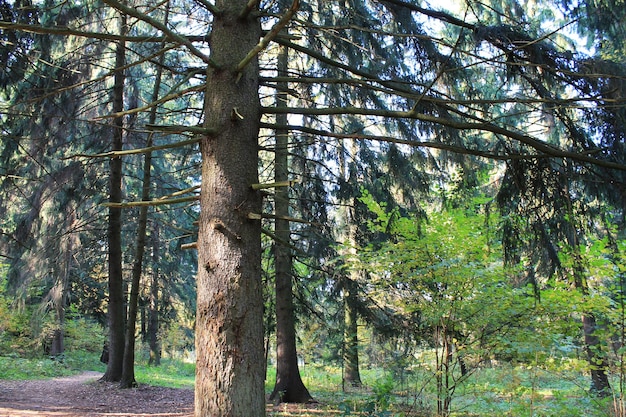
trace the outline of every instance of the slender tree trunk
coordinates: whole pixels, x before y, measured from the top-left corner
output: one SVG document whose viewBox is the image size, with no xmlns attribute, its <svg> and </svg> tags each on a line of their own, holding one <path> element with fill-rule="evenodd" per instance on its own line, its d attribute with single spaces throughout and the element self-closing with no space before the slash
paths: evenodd
<svg viewBox="0 0 626 417">
<path fill-rule="evenodd" d="M 109 290 L 108 317 L 109 336 L 107 369 L 101 380 L 116 382 L 121 380 L 123 359 L 125 343 L 124 338 L 125 305 L 124 300 L 124 286 L 122 272 L 121 227 L 121 208 L 109 207 L 108 237 L 109 253 L 108 265 L 109 269 L 108 286 Z M 125 43 L 122 39 L 117 46 L 116 53 L 113 95 L 113 112 L 123 111 L 123 92 L 125 79 L 124 72 L 122 68 L 125 64 Z M 120 157 L 110 159 L 110 181 L 109 190 L 110 196 L 109 201 L 113 203 L 121 202 L 122 194 L 122 161 Z M 123 135 L 123 117 L 116 117 L 113 122 L 112 143 L 112 150 L 121 150 Z M 125 34 L 127 30 L 126 16 L 122 14 L 120 20 L 120 33 Z"/>
<path fill-rule="evenodd" d="M 263 330 L 263 301 L 261 287 L 261 270 L 260 221 L 248 219 L 248 213 L 261 213 L 261 196 L 250 185 L 258 182 L 258 138 L 260 111 L 258 92 L 258 61 L 255 57 L 240 73 L 235 70 L 236 66 L 259 41 L 262 32 L 255 11 L 242 15 L 249 1 L 245 0 L 218 0 L 214 6 L 222 12 L 214 16 L 210 41 L 211 58 L 218 68 L 210 67 L 207 71 L 207 83 L 205 93 L 205 127 L 218 131 L 208 135 L 201 142 L 202 164 L 201 211 L 199 219 L 196 336 L 196 351 L 195 416 L 200 417 L 261 417 L 265 415 Z"/>
<path fill-rule="evenodd" d="M 132 277 L 126 329 L 122 376 L 120 384 L 121 388 L 128 388 L 136 386 L 134 371 L 136 325 L 138 309 L 139 291 L 140 281 L 143 268 L 143 261 L 145 250 L 147 222 L 148 218 L 148 207 L 143 205 L 140 209 L 136 239 L 135 256 L 132 272 Z M 146 152 L 144 162 L 144 170 L 142 190 L 142 201 L 150 201 L 151 164 L 152 158 L 151 152 Z M 150 134 L 146 146 L 148 147 L 152 146 L 152 134 Z"/>
<path fill-rule="evenodd" d="M 293 402 L 304 403 L 312 399 L 300 376 L 297 355 L 295 323 L 295 314 L 293 306 L 292 277 L 292 258 L 288 244 L 291 240 L 290 226 L 289 221 L 283 218 L 289 216 L 289 192 L 287 187 L 278 187 L 275 192 L 275 212 L 278 217 L 275 221 L 275 230 L 276 240 L 274 250 L 275 259 L 276 323 L 276 345 L 277 357 L 276 382 L 270 397 L 275 403 L 286 402 Z M 275 182 L 288 181 L 288 152 L 289 132 L 284 130 L 276 130 L 275 135 L 276 144 L 275 155 Z M 278 76 L 288 76 L 288 51 L 286 47 L 281 47 L 278 58 Z M 276 107 L 287 107 L 287 83 L 279 83 Z M 287 114 L 280 114 L 276 116 L 276 125 L 287 125 Z"/>
<path fill-rule="evenodd" d="M 589 311 L 583 311 L 582 316 L 584 345 L 590 369 L 591 379 L 591 384 L 590 391 L 598 396 L 603 397 L 610 395 L 610 385 L 607 372 L 608 368 L 605 349 L 602 342 L 596 333 L 597 329 L 596 319 L 593 313 Z M 585 274 L 585 269 L 578 236 L 577 227 L 574 223 L 576 217 L 572 207 L 569 188 L 568 190 L 567 186 L 564 192 L 568 209 L 568 218 L 566 221 L 566 228 L 567 244 L 572 249 L 573 263 L 573 278 L 575 287 L 584 297 L 588 297 L 589 289 Z"/>
<path fill-rule="evenodd" d="M 148 206 L 142 206 L 140 209 L 136 239 L 135 256 L 132 272 L 132 278 L 126 330 L 125 344 L 122 379 L 120 385 L 123 388 L 128 388 L 136 386 L 136 382 L 134 373 L 135 351 L 135 338 L 140 282 L 143 269 L 143 263 L 146 241 L 146 235 L 148 219 Z M 145 152 L 144 161 L 142 187 L 142 201 L 150 201 L 150 196 L 151 175 L 152 157 L 152 151 Z M 162 65 L 164 61 L 164 55 L 162 54 L 159 59 L 159 63 L 155 77 L 155 82 L 151 98 L 152 102 L 158 101 L 162 75 Z M 153 105 L 151 109 L 149 117 L 149 123 L 153 125 L 156 121 L 157 106 Z M 153 133 L 149 133 L 147 140 L 146 147 L 150 148 L 153 143 Z M 168 20 L 169 8 L 167 8 L 164 20 L 166 25 Z"/>
<path fill-rule="evenodd" d="M 57 279 L 51 295 L 57 318 L 57 327 L 54 331 L 50 349 L 50 356 L 58 356 L 63 354 L 65 349 L 64 340 L 64 336 L 66 317 L 66 310 L 70 288 L 70 276 L 72 265 L 73 252 L 76 245 L 75 244 L 76 235 L 72 231 L 76 218 L 76 211 L 74 205 L 68 204 L 65 207 L 65 229 L 68 233 L 63 237 L 60 247 L 63 257 L 57 261 L 60 267 L 57 273 Z"/>
<path fill-rule="evenodd" d="M 356 281 L 359 277 L 359 271 L 351 268 L 348 278 L 344 276 L 342 285 L 343 297 L 344 321 L 343 348 L 343 384 L 344 390 L 347 385 L 358 387 L 362 385 L 359 367 L 358 336 L 358 321 L 356 285 Z M 351 202 L 352 206 L 345 211 L 346 234 L 345 239 L 347 246 L 346 255 L 351 258 L 356 257 L 357 234 L 357 226 L 355 222 L 354 206 L 356 203 L 354 199 Z M 350 171 L 346 160 L 346 156 L 352 160 L 356 157 L 355 141 L 349 141 L 347 147 L 343 147 L 345 140 L 342 144 L 342 151 L 340 154 L 340 167 L 342 179 L 348 184 L 350 180 Z"/>
<path fill-rule="evenodd" d="M 356 305 L 356 300 L 355 285 L 353 281 L 345 279 L 343 288 L 344 294 L 344 336 L 343 369 L 344 386 L 348 384 L 354 387 L 360 387 L 362 384 L 359 367 L 358 342 L 358 315 Z"/>
<path fill-rule="evenodd" d="M 585 313 L 582 318 L 583 326 L 585 349 L 590 366 L 591 382 L 591 392 L 600 396 L 605 397 L 610 395 L 610 385 L 607 372 L 608 366 L 605 353 L 600 340 L 596 334 L 597 326 L 595 316 L 591 313 Z"/>
<path fill-rule="evenodd" d="M 158 266 L 160 249 L 159 234 L 159 227 L 155 222 L 152 232 L 153 256 L 153 264 L 152 279 L 150 287 L 148 314 L 147 338 L 150 352 L 149 355 L 149 365 L 159 366 L 161 358 L 161 350 L 158 339 L 159 317 L 159 271 Z"/>
</svg>

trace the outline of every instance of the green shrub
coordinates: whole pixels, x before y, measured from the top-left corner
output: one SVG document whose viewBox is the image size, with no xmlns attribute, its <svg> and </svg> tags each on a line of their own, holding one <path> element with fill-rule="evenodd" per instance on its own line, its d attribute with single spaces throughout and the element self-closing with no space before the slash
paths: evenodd
<svg viewBox="0 0 626 417">
<path fill-rule="evenodd" d="M 65 326 L 66 348 L 67 350 L 76 351 L 83 351 L 100 354 L 102 350 L 103 344 L 106 337 L 105 332 L 101 325 L 90 319 L 79 317 L 67 321 Z"/>
</svg>

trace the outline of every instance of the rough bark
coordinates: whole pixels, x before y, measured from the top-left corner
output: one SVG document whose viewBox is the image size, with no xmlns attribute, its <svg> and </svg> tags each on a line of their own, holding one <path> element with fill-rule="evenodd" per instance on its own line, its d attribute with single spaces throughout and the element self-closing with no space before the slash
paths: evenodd
<svg viewBox="0 0 626 417">
<path fill-rule="evenodd" d="M 109 341 L 108 346 L 108 358 L 107 369 L 101 380 L 112 382 L 120 381 L 122 376 L 122 367 L 125 343 L 124 323 L 125 319 L 124 286 L 122 273 L 121 226 L 121 208 L 109 207 L 108 240 L 109 251 L 108 268 L 108 287 L 109 291 L 108 314 Z M 113 112 L 121 112 L 123 108 L 123 92 L 125 77 L 124 72 L 121 68 L 125 65 L 125 41 L 119 41 L 116 50 L 116 70 L 114 76 L 113 99 Z M 109 200 L 112 204 L 121 202 L 122 194 L 122 160 L 118 157 L 110 158 L 109 169 Z M 116 117 L 113 121 L 112 144 L 112 151 L 122 150 L 123 134 L 123 117 Z M 120 22 L 120 34 L 126 33 L 126 17 L 122 14 Z"/>
<path fill-rule="evenodd" d="M 258 61 L 254 58 L 239 74 L 233 69 L 259 41 L 261 35 L 260 26 L 254 12 L 239 17 L 248 2 L 244 0 L 219 0 L 214 6 L 222 12 L 214 16 L 210 39 L 211 59 L 216 64 L 208 69 L 205 97 L 205 127 L 216 129 L 217 133 L 206 137 L 201 141 L 202 164 L 201 211 L 199 219 L 196 334 L 197 359 L 195 393 L 195 416 L 200 417 L 260 417 L 265 415 L 263 331 L 263 305 L 260 266 L 261 251 L 260 242 L 261 225 L 259 221 L 247 219 L 248 213 L 260 213 L 261 205 L 260 194 L 251 188 L 251 184 L 257 183 L 259 113 L 258 80 Z"/>
</svg>

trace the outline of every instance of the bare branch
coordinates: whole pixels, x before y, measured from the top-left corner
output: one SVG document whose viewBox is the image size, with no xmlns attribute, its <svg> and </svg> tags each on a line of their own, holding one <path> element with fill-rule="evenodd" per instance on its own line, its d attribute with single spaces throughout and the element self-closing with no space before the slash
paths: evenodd
<svg viewBox="0 0 626 417">
<path fill-rule="evenodd" d="M 157 206 L 174 204 L 199 201 L 200 197 L 198 196 L 191 196 L 187 197 L 168 199 L 159 199 L 147 201 L 124 202 L 116 203 L 104 203 L 101 205 L 105 207 L 116 208 L 130 208 L 150 206 Z"/>
<path fill-rule="evenodd" d="M 191 187 L 181 190 L 177 191 L 166 196 L 160 197 L 159 199 L 163 200 L 168 199 L 193 192 L 198 190 L 202 187 L 199 185 Z"/>
<path fill-rule="evenodd" d="M 197 242 L 193 242 L 191 243 L 182 244 L 181 246 L 181 249 L 184 250 L 197 249 Z"/>
<path fill-rule="evenodd" d="M 255 8 L 258 4 L 260 0 L 249 0 L 245 7 L 239 15 L 238 18 L 241 20 L 245 19 Z"/>
<path fill-rule="evenodd" d="M 291 187 L 299 181 L 295 180 L 292 180 L 290 181 L 283 181 L 271 183 L 261 184 L 252 184 L 251 187 L 253 190 L 257 190 L 273 188 L 282 187 Z"/>
<path fill-rule="evenodd" d="M 277 37 L 280 32 L 289 22 L 298 9 L 299 7 L 299 0 L 293 0 L 291 7 L 287 11 L 272 28 L 236 67 L 236 72 L 241 72 L 255 56 L 263 50 L 269 43 L 273 39 Z"/>
<path fill-rule="evenodd" d="M 253 220 L 258 220 L 266 218 L 267 219 L 279 219 L 286 220 L 292 222 L 301 223 L 310 225 L 321 226 L 321 224 L 300 219 L 288 216 L 279 216 L 271 214 L 263 213 L 248 213 L 247 218 Z"/>
<path fill-rule="evenodd" d="M 193 126 L 171 125 L 156 125 L 146 124 L 145 127 L 147 130 L 163 132 L 168 133 L 191 133 L 201 135 L 211 135 L 217 133 L 217 130 L 200 126 Z"/>
<path fill-rule="evenodd" d="M 113 113 L 96 117 L 94 120 L 97 120 L 109 118 L 114 118 L 132 114 L 134 114 L 149 110 L 154 106 L 160 104 L 176 99 L 190 93 L 201 91 L 205 88 L 205 84 L 201 84 L 186 89 L 179 92 L 169 94 L 162 97 L 156 101 L 150 103 L 143 106 L 131 109 L 121 112 Z"/>
<path fill-rule="evenodd" d="M 165 24 L 145 14 L 140 12 L 136 9 L 125 5 L 116 0 L 104 0 L 105 3 L 115 8 L 121 12 L 134 17 L 149 24 L 155 28 L 160 30 L 170 39 L 187 47 L 191 53 L 199 58 L 213 68 L 218 68 L 218 65 L 207 56 L 195 47 L 192 42 L 185 37 L 178 34 L 169 29 Z"/>
<path fill-rule="evenodd" d="M 193 0 L 205 7 L 208 11 L 214 15 L 218 15 L 222 13 L 222 11 L 220 10 L 213 4 L 207 0 Z"/>
<path fill-rule="evenodd" d="M 96 154 L 75 154 L 68 157 L 62 158 L 62 160 L 77 158 L 100 158 L 117 157 L 151 152 L 159 150 L 169 149 L 187 146 L 192 144 L 199 143 L 201 139 L 199 138 L 195 138 L 188 140 L 169 144 L 159 145 L 143 148 L 134 149 L 117 151 L 113 151 Z"/>
</svg>

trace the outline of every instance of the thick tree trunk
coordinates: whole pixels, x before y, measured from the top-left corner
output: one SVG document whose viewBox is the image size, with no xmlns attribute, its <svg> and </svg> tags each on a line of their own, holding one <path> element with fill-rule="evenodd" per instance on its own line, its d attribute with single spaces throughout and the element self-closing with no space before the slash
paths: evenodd
<svg viewBox="0 0 626 417">
<path fill-rule="evenodd" d="M 297 357 L 295 322 L 292 287 L 292 258 L 288 245 L 291 240 L 290 226 L 289 221 L 283 218 L 289 216 L 289 192 L 287 187 L 278 187 L 275 192 L 275 212 L 278 217 L 275 221 L 275 234 L 277 238 L 274 249 L 275 254 L 276 328 L 276 338 L 277 364 L 275 385 L 270 397 L 275 403 L 284 402 L 293 402 L 304 403 L 312 399 L 300 376 Z M 288 181 L 288 132 L 284 130 L 276 130 L 275 169 L 275 182 Z M 288 64 L 288 49 L 282 46 L 278 58 L 278 76 L 287 76 Z M 287 107 L 287 83 L 279 83 L 276 107 Z M 275 116 L 277 125 L 287 125 L 286 113 Z"/>
<path fill-rule="evenodd" d="M 109 270 L 108 283 L 109 294 L 108 311 L 108 319 L 109 335 L 107 369 L 101 380 L 112 382 L 121 381 L 123 359 L 125 343 L 124 338 L 125 305 L 124 300 L 124 286 L 122 273 L 121 208 L 109 207 L 108 237 L 109 253 L 108 266 Z M 125 64 L 125 42 L 121 41 L 117 44 L 113 94 L 113 112 L 119 112 L 123 110 L 123 92 L 125 77 L 122 68 Z M 110 195 L 109 202 L 114 203 L 121 202 L 122 194 L 122 162 L 120 157 L 110 159 L 110 180 L 109 191 Z M 114 126 L 112 136 L 112 150 L 121 150 L 123 134 L 123 117 L 116 117 L 113 122 Z M 121 14 L 120 34 L 126 34 L 126 16 Z"/>
<path fill-rule="evenodd" d="M 201 144 L 202 164 L 201 211 L 199 219 L 196 334 L 197 359 L 195 393 L 195 416 L 200 417 L 261 417 L 265 415 L 263 333 L 263 305 L 260 266 L 260 221 L 247 219 L 249 213 L 260 213 L 261 205 L 260 194 L 251 188 L 251 184 L 257 183 L 259 113 L 260 107 L 258 93 L 258 61 L 254 58 L 239 74 L 235 70 L 236 66 L 259 41 L 261 32 L 255 11 L 240 17 L 249 2 L 245 0 L 220 0 L 214 5 L 222 12 L 214 16 L 210 45 L 212 61 L 220 68 L 208 68 L 205 95 L 205 126 L 218 131 L 204 138 Z"/>
</svg>

